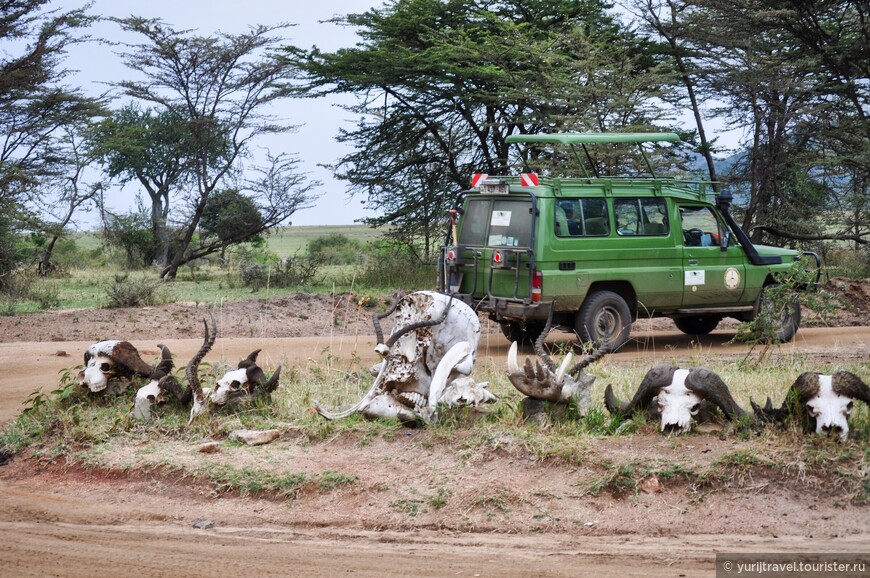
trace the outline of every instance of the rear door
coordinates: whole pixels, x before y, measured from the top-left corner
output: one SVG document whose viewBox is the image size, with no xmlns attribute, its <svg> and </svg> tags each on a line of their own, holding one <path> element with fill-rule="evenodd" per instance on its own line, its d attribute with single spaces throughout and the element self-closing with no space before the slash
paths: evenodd
<svg viewBox="0 0 870 578">
<path fill-rule="evenodd" d="M 480 298 L 489 292 L 496 297 L 526 297 L 529 291 L 530 283 L 529 263 L 533 229 L 531 197 L 525 196 L 516 197 L 468 198 L 459 234 L 459 241 L 464 261 L 462 291 L 470 293 L 473 289 L 476 298 Z M 494 252 L 500 253 L 499 262 L 493 263 Z M 473 251 L 478 254 L 476 270 Z"/>
</svg>

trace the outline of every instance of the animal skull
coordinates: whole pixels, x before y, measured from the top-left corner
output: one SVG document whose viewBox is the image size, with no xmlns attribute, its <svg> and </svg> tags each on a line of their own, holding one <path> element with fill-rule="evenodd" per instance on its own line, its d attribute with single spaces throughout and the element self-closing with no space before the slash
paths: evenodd
<svg viewBox="0 0 870 578">
<path fill-rule="evenodd" d="M 703 398 L 687 388 L 685 383 L 690 370 L 680 369 L 674 373 L 672 384 L 660 389 L 656 399 L 661 418 L 661 431 L 664 432 L 668 429 L 673 429 L 677 434 L 688 432 L 691 428 L 692 418 L 698 414 Z"/>
<path fill-rule="evenodd" d="M 259 396 L 270 398 L 272 393 L 278 388 L 281 368 L 280 364 L 271 377 L 267 379 L 262 369 L 257 365 L 256 361 L 261 349 L 257 349 L 249 354 L 246 358 L 238 363 L 237 369 L 228 371 L 218 380 L 213 388 L 207 388 L 203 389 L 200 385 L 198 374 L 198 365 L 202 358 L 195 359 L 196 363 L 188 366 L 187 376 L 193 390 L 193 405 L 191 411 L 190 422 L 205 410 L 209 402 L 215 405 L 220 406 Z"/>
<path fill-rule="evenodd" d="M 660 428 L 662 432 L 684 433 L 690 431 L 693 419 L 710 404 L 719 408 L 729 421 L 745 415 L 744 411 L 739 407 L 731 395 L 727 386 L 716 373 L 702 367 L 684 369 L 669 365 L 661 365 L 653 368 L 647 372 L 632 400 L 626 404 L 620 402 L 613 392 L 611 385 L 607 386 L 605 392 L 605 405 L 611 413 L 620 413 L 627 416 L 639 410 L 657 409 L 660 416 Z M 655 398 L 657 407 L 652 408 L 652 403 Z"/>
<path fill-rule="evenodd" d="M 486 389 L 486 384 L 476 384 L 470 379 L 456 379 L 470 374 L 473 368 L 480 331 L 480 324 L 477 315 L 467 304 L 440 293 L 428 291 L 420 291 L 398 297 L 389 311 L 373 318 L 378 342 L 375 350 L 385 358 L 373 368 L 377 374 L 373 385 L 360 402 L 344 411 L 332 413 L 315 401 L 314 410 L 327 419 L 337 419 L 359 412 L 369 418 L 392 418 L 406 424 L 416 423 L 418 419 L 427 422 L 437 420 L 437 404 L 454 404 L 459 403 L 475 405 L 496 400 L 495 396 Z M 395 317 L 394 329 L 388 341 L 384 343 L 379 320 L 394 313 Z"/>
<path fill-rule="evenodd" d="M 790 415 L 796 415 L 802 419 L 805 430 L 828 435 L 836 433 L 841 441 L 848 440 L 849 428 L 848 419 L 856 400 L 861 400 L 870 405 L 870 388 L 855 374 L 845 371 L 838 371 L 831 375 L 808 372 L 801 374 L 791 386 L 780 409 L 774 409 L 769 396 L 763 409 L 753 402 L 751 403 L 757 417 L 764 421 L 782 422 Z"/>
<path fill-rule="evenodd" d="M 187 388 L 183 390 L 181 385 L 171 372 L 173 367 L 170 357 L 167 365 L 160 365 L 151 376 L 151 381 L 137 391 L 131 415 L 136 419 L 149 420 L 151 416 L 151 407 L 173 398 L 179 401 L 182 405 L 186 405 L 193 396 L 193 389 L 189 378 Z M 211 331 L 208 324 L 208 320 L 203 319 L 204 327 L 204 341 L 199 351 L 188 364 L 186 371 L 188 376 L 197 370 L 199 364 L 214 344 L 217 334 L 215 317 L 210 309 L 209 314 L 211 322 Z M 164 349 L 164 360 L 162 364 L 166 363 L 168 349 Z"/>
<path fill-rule="evenodd" d="M 508 379 L 520 392 L 531 398 L 559 404 L 567 404 L 571 402 L 577 409 L 579 415 L 585 416 L 591 403 L 591 389 L 596 376 L 584 373 L 583 369 L 606 354 L 608 350 L 604 347 L 600 347 L 590 355 L 571 367 L 573 353 L 569 352 L 558 368 L 543 346 L 544 341 L 549 332 L 552 322 L 552 308 L 551 315 L 541 334 L 536 341 L 534 346 L 537 358 L 534 363 L 527 357 L 522 368 L 517 363 L 517 342 L 512 343 L 508 356 Z"/>
<path fill-rule="evenodd" d="M 79 384 L 87 387 L 92 392 L 99 392 L 105 390 L 109 385 L 110 381 L 117 379 L 126 379 L 135 374 L 147 377 L 151 375 L 155 368 L 143 361 L 135 347 L 127 341 L 111 340 L 96 342 L 88 347 L 84 354 L 84 366 L 77 376 Z"/>
</svg>

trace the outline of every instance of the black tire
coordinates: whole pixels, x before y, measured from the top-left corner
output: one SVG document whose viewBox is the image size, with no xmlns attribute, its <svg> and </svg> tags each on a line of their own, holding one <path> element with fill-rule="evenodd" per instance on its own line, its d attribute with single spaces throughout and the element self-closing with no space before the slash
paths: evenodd
<svg viewBox="0 0 870 578">
<path fill-rule="evenodd" d="M 682 332 L 689 335 L 704 335 L 708 334 L 716 328 L 721 320 L 719 316 L 692 316 L 688 317 L 682 317 L 674 318 L 673 320 L 677 328 Z"/>
<path fill-rule="evenodd" d="M 630 335 L 632 322 L 631 313 L 626 301 L 617 293 L 610 291 L 598 291 L 588 296 L 578 312 L 575 323 L 575 329 L 581 340 L 607 346 L 610 351 L 616 351 L 626 343 Z"/>
<path fill-rule="evenodd" d="M 511 342 L 517 341 L 520 346 L 532 346 L 541 334 L 544 328 L 543 324 L 509 321 L 500 324 L 503 335 Z"/>
<path fill-rule="evenodd" d="M 776 341 L 783 343 L 791 341 L 799 329 L 801 318 L 801 308 L 798 294 L 793 292 L 788 297 L 785 304 L 776 305 L 766 298 L 767 292 L 778 284 L 772 284 L 763 288 L 759 300 L 757 325 L 759 329 L 759 334 L 763 335 L 771 323 L 773 326 L 773 335 Z"/>
</svg>

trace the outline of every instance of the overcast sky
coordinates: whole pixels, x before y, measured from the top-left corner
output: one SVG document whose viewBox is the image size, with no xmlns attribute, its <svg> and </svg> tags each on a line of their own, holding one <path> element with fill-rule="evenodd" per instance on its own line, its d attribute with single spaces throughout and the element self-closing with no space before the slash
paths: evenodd
<svg viewBox="0 0 870 578">
<path fill-rule="evenodd" d="M 316 0 L 312 1 L 244 0 L 94 0 L 90 13 L 97 15 L 123 17 L 132 15 L 161 19 L 176 29 L 196 29 L 198 34 L 207 35 L 218 30 L 233 33 L 245 32 L 249 25 L 286 22 L 297 25 L 286 31 L 288 43 L 305 48 L 315 45 L 329 51 L 355 44 L 358 38 L 352 29 L 319 22 L 337 15 L 363 12 L 384 2 L 373 0 Z M 343 182 L 333 179 L 331 173 L 316 165 L 335 162 L 346 151 L 334 140 L 340 126 L 351 121 L 353 117 L 335 106 L 335 100 L 289 100 L 272 111 L 293 124 L 301 125 L 299 130 L 264 143 L 273 154 L 282 153 L 298 154 L 306 171 L 312 178 L 322 181 L 321 197 L 316 208 L 299 211 L 291 218 L 293 225 L 326 225 L 349 224 L 364 216 L 360 198 L 348 199 Z M 93 44 L 72 47 L 66 66 L 80 72 L 69 81 L 95 93 L 104 92 L 107 87 L 102 83 L 129 77 L 129 73 L 110 47 Z M 96 38 L 119 39 L 121 32 L 116 24 L 105 22 L 92 27 L 90 34 Z M 107 204 L 114 209 L 122 211 L 131 205 L 135 192 L 126 192 L 107 199 Z M 65 9 L 78 8 L 84 5 L 84 1 L 56 0 L 50 6 Z M 87 227 L 96 217 L 92 215 L 82 221 Z"/>
</svg>

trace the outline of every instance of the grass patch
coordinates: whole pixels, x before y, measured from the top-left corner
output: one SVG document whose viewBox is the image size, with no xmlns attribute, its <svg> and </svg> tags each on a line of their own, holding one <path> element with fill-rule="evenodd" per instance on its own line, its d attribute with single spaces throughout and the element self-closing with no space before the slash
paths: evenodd
<svg viewBox="0 0 870 578">
<path fill-rule="evenodd" d="M 592 406 L 586 418 L 557 420 L 543 428 L 525 423 L 519 408 L 522 397 L 508 381 L 502 368 L 481 363 L 475 373 L 501 400 L 486 414 L 472 416 L 468 409 L 445 412 L 442 422 L 412 431 L 390 421 L 367 421 L 358 416 L 331 423 L 308 411 L 315 399 L 328 407 L 346 407 L 358 401 L 371 385 L 372 378 L 357 356 L 341 357 L 324 348 L 319 358 L 286 372 L 271 404 L 259 403 L 209 411 L 188 425 L 189 410 L 169 402 L 153 408 L 154 419 L 147 423 L 134 420 L 129 415 L 136 389 L 145 383 L 140 379 L 118 397 L 92 394 L 75 383 L 76 366 L 60 374 L 56 388 L 48 393 L 36 392 L 29 398 L 26 411 L 0 429 L 0 456 L 26 451 L 47 460 L 61 459 L 109 469 L 164 468 L 215 484 L 219 490 L 243 494 L 269 494 L 293 499 L 303 487 L 327 493 L 359 483 L 359 473 L 347 469 L 294 471 L 285 458 L 287 444 L 327 446 L 340 439 L 362 451 L 387 444 L 416 444 L 409 451 L 436 451 L 446 447 L 461 467 L 473 467 L 501 455 L 525 462 L 576 470 L 583 494 L 597 496 L 606 493 L 621 497 L 635 495 L 644 479 L 654 475 L 664 484 L 683 484 L 691 488 L 749 488 L 761 474 L 795 484 L 828 488 L 845 503 L 867 504 L 870 499 L 870 421 L 867 409 L 858 404 L 851 418 L 853 438 L 845 443 L 801 432 L 796 424 L 760 429 L 729 427 L 711 434 L 694 433 L 669 439 L 658 432 L 658 424 L 638 416 L 626 421 L 608 414 L 600 401 Z M 722 375 L 740 405 L 748 409 L 750 397 L 760 401 L 770 394 L 777 405 L 798 372 L 806 370 L 805 361 L 795 356 L 751 366 L 713 360 L 707 365 Z M 590 368 L 597 378 L 592 397 L 602 401 L 605 384 L 611 383 L 621 397 L 629 397 L 646 372 L 645 364 L 610 364 L 606 359 Z M 390 507 L 411 517 L 446 507 L 457 490 L 441 479 L 425 494 L 396 497 Z M 227 440 L 230 431 L 246 428 L 294 432 L 274 444 L 252 448 L 226 441 L 217 457 L 205 456 L 194 449 L 205 440 Z M 505 513 L 522 497 L 491 487 L 477 496 L 474 506 L 493 516 Z M 719 440 L 728 439 L 728 451 L 706 457 L 686 449 L 704 439 Z M 223 364 L 204 365 L 203 385 L 212 385 Z M 642 454 L 614 451 L 631 446 L 638 439 L 646 440 Z M 862 365 L 845 368 L 861 374 Z M 669 457 L 674 451 L 684 458 Z"/>
</svg>

